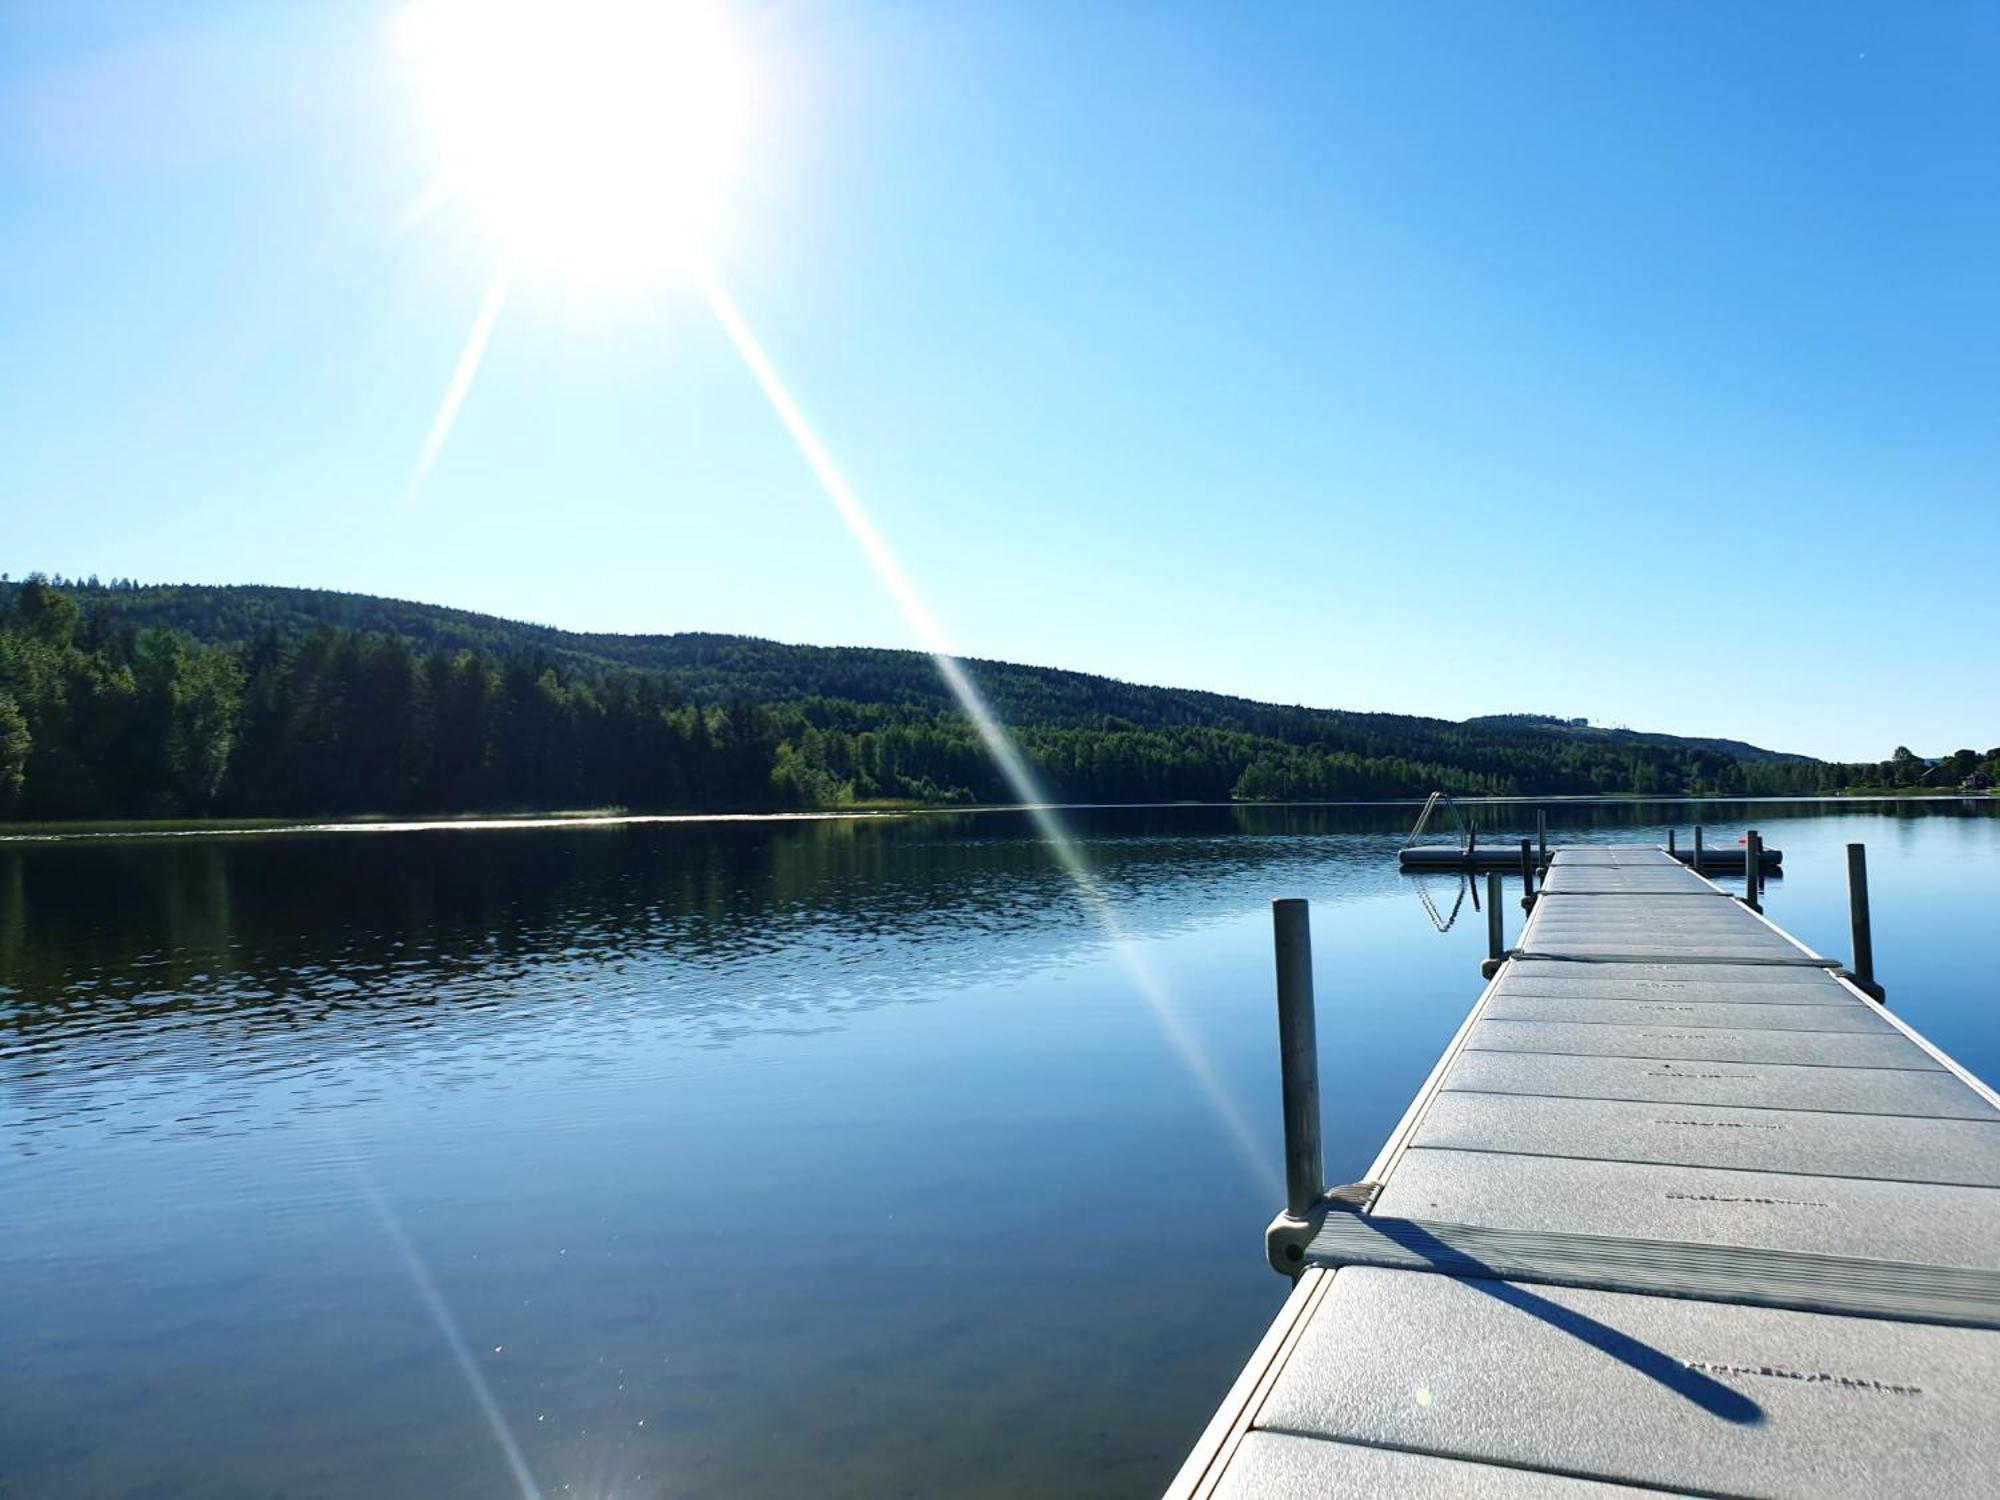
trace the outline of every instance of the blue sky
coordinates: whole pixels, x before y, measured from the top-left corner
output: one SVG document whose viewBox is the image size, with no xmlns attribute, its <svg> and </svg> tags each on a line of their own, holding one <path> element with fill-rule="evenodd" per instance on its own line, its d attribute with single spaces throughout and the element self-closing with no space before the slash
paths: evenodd
<svg viewBox="0 0 2000 1500">
<path fill-rule="evenodd" d="M 1991 657 L 2000 500 L 2000 10 L 1989 5 L 971 5 L 744 1 L 727 11 L 758 105 L 730 200 L 719 274 L 960 651 L 1313 704 L 1444 714 L 1539 710 L 1850 757 L 2000 743 Z M 675 281 L 607 298 L 523 271 L 437 465 L 414 492 L 408 478 L 502 249 L 465 213 L 410 214 L 436 167 L 381 5 L 188 4 L 12 4 L 0 25 L 0 569 L 354 588 L 593 630 L 725 630 L 819 643 L 909 644 L 911 635 L 697 291 Z"/>
</svg>

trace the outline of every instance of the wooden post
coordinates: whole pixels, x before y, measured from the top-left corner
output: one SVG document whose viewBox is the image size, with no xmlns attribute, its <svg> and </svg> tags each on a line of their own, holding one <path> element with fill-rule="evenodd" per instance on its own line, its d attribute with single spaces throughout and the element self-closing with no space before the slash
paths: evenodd
<svg viewBox="0 0 2000 1500">
<path fill-rule="evenodd" d="M 1864 843 L 1851 843 L 1846 846 L 1852 938 L 1851 976 L 1857 986 L 1879 1003 L 1885 1000 L 1885 992 L 1875 980 L 1873 960 L 1872 934 Z"/>
<path fill-rule="evenodd" d="M 1545 866 L 1548 859 L 1547 828 L 1546 813 L 1545 809 L 1537 809 L 1537 827 L 1538 849 L 1540 863 Z"/>
<path fill-rule="evenodd" d="M 1324 1174 L 1319 1107 L 1318 1066 L 1308 902 L 1302 899 L 1284 899 L 1273 902 L 1274 937 L 1280 1040 L 1288 1215 L 1303 1220 L 1324 1197 Z"/>
<path fill-rule="evenodd" d="M 1761 840 L 1756 830 L 1747 830 L 1744 840 L 1746 872 L 1744 903 L 1755 909 L 1760 909 L 1758 897 L 1761 868 Z"/>
<path fill-rule="evenodd" d="M 1521 904 L 1524 910 L 1531 910 L 1536 899 L 1535 884 L 1535 867 L 1530 841 L 1525 838 L 1519 841 L 1520 861 L 1524 892 Z"/>
<path fill-rule="evenodd" d="M 1691 867 L 1697 874 L 1701 873 L 1703 849 L 1703 828 L 1698 824 L 1693 827 L 1693 842 Z"/>
<path fill-rule="evenodd" d="M 1488 959 L 1482 966 L 1482 978 L 1491 979 L 1505 959 L 1504 932 L 1501 904 L 1502 877 L 1498 871 L 1488 871 L 1486 876 L 1487 910 Z"/>
<path fill-rule="evenodd" d="M 1676 849 L 1676 830 L 1670 826 L 1668 831 L 1666 847 L 1670 856 L 1678 857 Z"/>
</svg>

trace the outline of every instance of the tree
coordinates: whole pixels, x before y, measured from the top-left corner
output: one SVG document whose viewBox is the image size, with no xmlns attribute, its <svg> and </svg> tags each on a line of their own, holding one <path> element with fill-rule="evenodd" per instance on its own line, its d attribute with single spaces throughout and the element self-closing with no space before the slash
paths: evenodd
<svg viewBox="0 0 2000 1500">
<path fill-rule="evenodd" d="M 222 782 L 234 746 L 244 675 L 229 655 L 214 648 L 192 646 L 175 633 L 157 626 L 144 632 L 135 644 L 133 671 L 136 693 L 132 733 L 126 739 L 133 759 L 120 778 L 132 792 L 131 810 L 158 816 L 209 811 Z"/>
<path fill-rule="evenodd" d="M 61 648 L 70 645 L 79 617 L 79 608 L 74 600 L 50 586 L 42 574 L 32 574 L 20 588 L 14 607 L 27 635 L 51 647 Z"/>
<path fill-rule="evenodd" d="M 27 720 L 11 697 L 0 692 L 0 810 L 11 813 L 17 808 L 24 785 L 31 740 Z"/>
</svg>

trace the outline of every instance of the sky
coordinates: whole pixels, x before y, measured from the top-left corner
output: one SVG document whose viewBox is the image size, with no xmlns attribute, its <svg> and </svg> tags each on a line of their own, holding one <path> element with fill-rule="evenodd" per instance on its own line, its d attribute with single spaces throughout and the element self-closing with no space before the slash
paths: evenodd
<svg viewBox="0 0 2000 1500">
<path fill-rule="evenodd" d="M 701 224 L 702 255 L 956 651 L 1287 702 L 1443 715 L 1536 711 L 1852 759 L 2000 744 L 1992 650 L 2000 491 L 2000 9 L 1990 4 L 988 4 L 738 0 L 715 9 L 740 89 Z M 518 243 L 572 204 L 494 205 L 436 185 L 464 145 L 439 129 L 436 76 L 412 60 L 399 4 L 12 2 L 0 22 L 0 571 L 329 587 L 442 603 L 581 630 L 734 632 L 819 644 L 915 645 L 912 631 L 691 273 L 677 262 L 608 284 Z M 497 126 L 517 153 L 540 127 L 535 95 Z M 493 314 L 480 360 L 462 359 L 484 304 Z M 548 137 L 586 155 L 570 109 Z M 437 420 L 459 370 L 456 421 Z"/>
</svg>

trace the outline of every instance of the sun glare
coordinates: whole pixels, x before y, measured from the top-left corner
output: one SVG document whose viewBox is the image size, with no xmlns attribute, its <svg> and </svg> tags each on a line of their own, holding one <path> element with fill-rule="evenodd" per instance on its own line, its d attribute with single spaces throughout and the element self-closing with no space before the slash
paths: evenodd
<svg viewBox="0 0 2000 1500">
<path fill-rule="evenodd" d="M 420 103 L 438 153 L 441 195 L 463 201 L 525 271 L 551 273 L 588 289 L 681 277 L 716 253 L 727 187 L 737 165 L 747 105 L 745 69 L 720 14 L 697 0 L 417 0 L 394 18 L 393 43 L 413 69 Z"/>
<path fill-rule="evenodd" d="M 479 370 L 515 272 L 542 268 L 597 286 L 678 278 L 700 291 L 892 599 L 1098 924 L 1226 1132 L 1274 1197 L 1280 1188 L 1239 1108 L 1100 884 L 1012 738 L 960 664 L 941 629 L 767 356 L 713 265 L 723 192 L 734 170 L 744 113 L 743 73 L 717 16 L 695 0 L 420 0 L 397 18 L 397 41 L 419 70 L 422 95 L 443 152 L 445 176 L 424 202 L 462 197 L 490 219 L 503 240 L 501 259 L 422 447 L 409 487 L 417 494 L 440 456 Z"/>
</svg>

